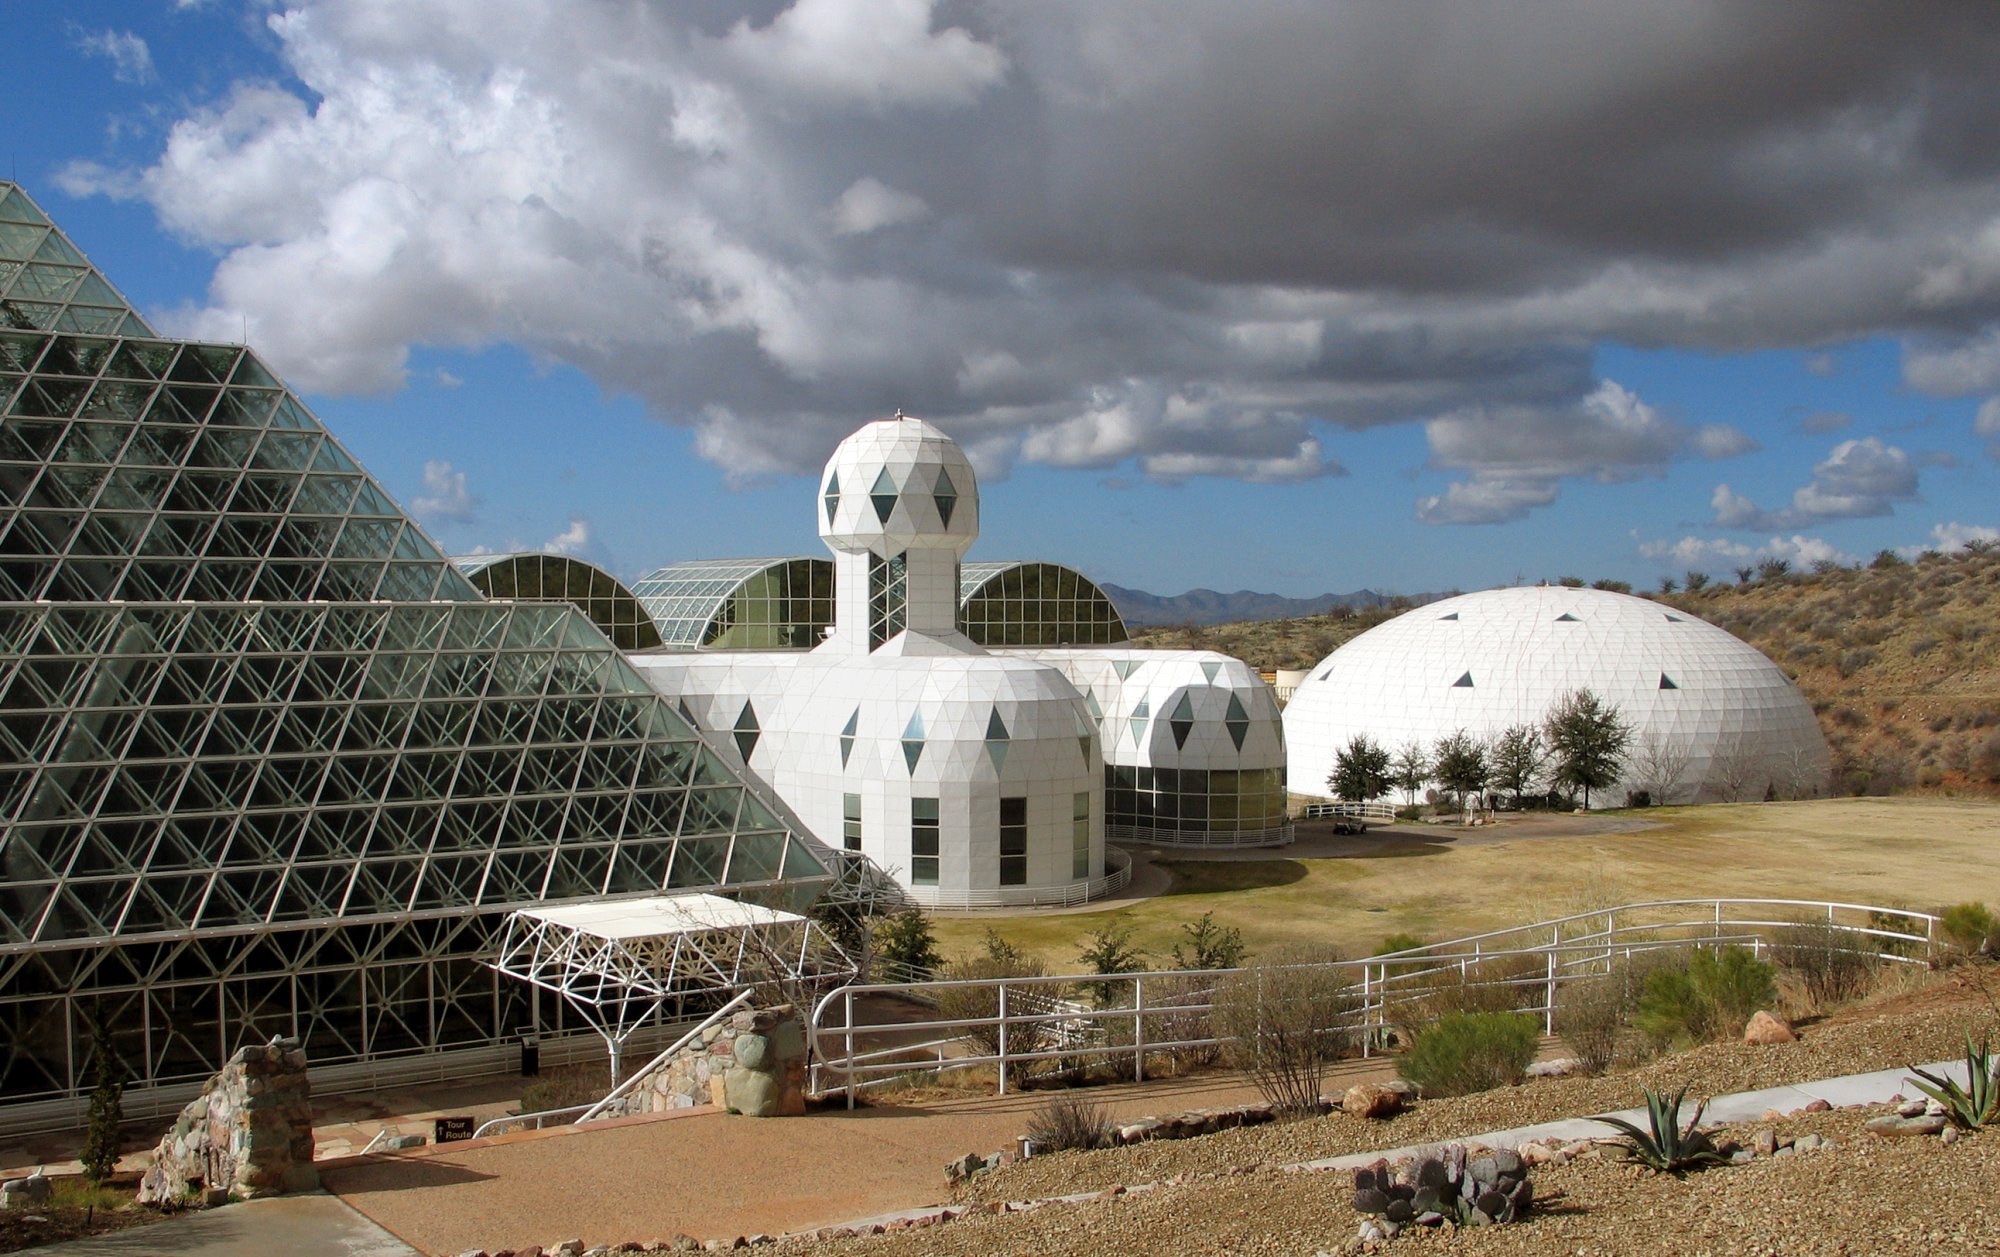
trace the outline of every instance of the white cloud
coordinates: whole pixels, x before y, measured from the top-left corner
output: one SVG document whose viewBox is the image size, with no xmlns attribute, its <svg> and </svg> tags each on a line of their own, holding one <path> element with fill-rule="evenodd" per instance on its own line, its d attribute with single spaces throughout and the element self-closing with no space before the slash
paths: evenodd
<svg viewBox="0 0 2000 1257">
<path fill-rule="evenodd" d="M 1962 136 L 2000 132 L 2000 100 L 1986 89 L 1996 49 L 1945 6 L 1903 6 L 1806 26 L 1767 6 L 1625 5 L 1582 27 L 1558 11 L 1471 10 L 1455 17 L 1450 41 L 1408 5 L 1298 5 L 1282 0 L 1174 8 L 875 0 L 776 0 L 741 21 L 730 6 L 493 0 L 287 0 L 266 21 L 283 65 L 180 110 L 157 161 L 141 172 L 70 166 L 64 188 L 145 198 L 168 229 L 219 258 L 204 299 L 159 320 L 168 331 L 249 339 L 295 387 L 335 394 L 406 386 L 412 348 L 510 343 L 643 400 L 733 476 L 814 469 L 843 433 L 898 406 L 941 422 L 998 466 L 1025 459 L 1175 477 L 1333 474 L 1340 431 L 1431 420 L 1436 463 L 1465 473 L 1432 514 L 1493 514 L 1553 499 L 1562 479 L 1649 476 L 1676 458 L 1731 456 L 1750 444 L 1736 428 L 1697 428 L 1622 402 L 1593 377 L 1591 346 L 1608 341 L 1724 353 L 1908 335 L 1907 377 L 1932 389 L 2000 375 L 1988 271 L 1995 179 Z"/>
<path fill-rule="evenodd" d="M 413 511 L 421 516 L 458 523 L 469 523 L 475 518 L 478 500 L 469 490 L 466 473 L 454 469 L 450 462 L 442 460 L 427 460 L 423 469 L 423 493 L 413 498 L 411 504 Z"/>
<path fill-rule="evenodd" d="M 1770 512 L 1723 483 L 1717 486 L 1711 501 L 1717 526 L 1763 532 L 1779 532 L 1830 520 L 1876 517 L 1891 514 L 1895 503 L 1918 499 L 1918 472 L 1907 452 L 1885 444 L 1877 438 L 1870 437 L 1838 443 L 1827 458 L 1814 467 L 1811 481 L 1794 492 L 1790 508 Z"/>
<path fill-rule="evenodd" d="M 1642 556 L 1671 566 L 1706 570 L 1734 566 L 1748 566 L 1765 559 L 1782 559 L 1800 566 L 1808 566 L 1821 560 L 1850 565 L 1855 559 L 1822 539 L 1795 534 L 1788 537 L 1773 537 L 1762 543 L 1753 545 L 1723 539 L 1684 537 L 1676 541 L 1658 540 L 1643 542 L 1638 549 Z"/>
<path fill-rule="evenodd" d="M 582 515 L 572 515 L 566 528 L 546 541 L 540 548 L 544 552 L 562 555 L 577 555 L 589 544 L 591 536 L 590 526 Z"/>
<path fill-rule="evenodd" d="M 143 38 L 129 31 L 105 31 L 81 35 L 77 46 L 88 55 L 106 58 L 112 62 L 114 77 L 121 82 L 137 85 L 148 83 L 155 77 L 155 69 L 149 46 Z"/>
<path fill-rule="evenodd" d="M 1993 527 L 1954 522 L 1935 524 L 1931 534 L 1934 548 L 1948 553 L 1965 547 L 1968 541 L 2000 543 L 2000 530 Z"/>
<path fill-rule="evenodd" d="M 1451 485 L 1444 495 L 1419 499 L 1416 517 L 1429 524 L 1502 523 L 1524 517 L 1530 509 L 1554 503 L 1560 480 L 1580 477 L 1610 484 L 1663 473 L 1670 461 L 1689 456 L 1715 460 L 1730 458 L 1758 448 L 1748 434 L 1720 424 L 1690 429 L 1671 420 L 1614 381 L 1606 380 L 1574 406 L 1557 408 L 1519 406 L 1471 408 L 1429 420 L 1425 425 L 1433 465 L 1471 471 L 1472 480 Z"/>
<path fill-rule="evenodd" d="M 1979 435 L 1985 437 L 2000 438 L 2000 395 L 1988 399 L 1981 404 L 1975 416 L 1974 431 Z"/>
<path fill-rule="evenodd" d="M 1504 523 L 1523 518 L 1534 508 L 1548 506 L 1556 500 L 1557 488 L 1553 481 L 1519 481 L 1504 479 L 1477 479 L 1450 484 L 1444 495 L 1419 497 L 1416 504 L 1416 517 L 1424 523 L 1462 525 Z"/>
<path fill-rule="evenodd" d="M 931 0 L 798 0 L 764 28 L 753 28 L 747 20 L 737 24 L 722 42 L 724 49 L 768 86 L 822 103 L 863 105 L 876 108 L 898 105 L 961 106 L 971 103 L 1004 74 L 1008 60 L 997 48 L 981 43 L 960 26 L 933 33 Z"/>
<path fill-rule="evenodd" d="M 432 374 L 432 382 L 438 387 L 444 389 L 457 389 L 464 384 L 463 378 L 444 368 L 439 367 Z"/>
<path fill-rule="evenodd" d="M 930 212 L 922 198 L 891 188 L 872 177 L 864 177 L 849 186 L 835 202 L 830 211 L 835 233 L 841 235 L 867 234 L 886 227 L 920 220 Z"/>
</svg>

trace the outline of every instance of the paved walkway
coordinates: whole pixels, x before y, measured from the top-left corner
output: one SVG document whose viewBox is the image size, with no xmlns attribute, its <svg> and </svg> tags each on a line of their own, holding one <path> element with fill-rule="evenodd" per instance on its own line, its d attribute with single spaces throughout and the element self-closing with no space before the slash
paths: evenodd
<svg viewBox="0 0 2000 1257">
<path fill-rule="evenodd" d="M 319 1193 L 242 1202 L 116 1233 L 50 1245 L 35 1251 L 57 1257 L 423 1257 L 420 1253 L 335 1196 Z"/>
</svg>

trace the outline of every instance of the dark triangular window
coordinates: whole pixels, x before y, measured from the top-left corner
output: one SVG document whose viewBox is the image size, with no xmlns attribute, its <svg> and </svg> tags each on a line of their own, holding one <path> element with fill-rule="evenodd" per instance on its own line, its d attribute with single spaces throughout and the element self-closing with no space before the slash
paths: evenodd
<svg viewBox="0 0 2000 1257">
<path fill-rule="evenodd" d="M 747 762 L 751 757 L 760 737 L 760 728 L 751 702 L 746 700 L 733 728 L 733 736 L 742 758 Z"/>
<path fill-rule="evenodd" d="M 956 489 L 946 470 L 940 467 L 933 495 L 943 526 L 949 528 L 957 499 Z"/>
<path fill-rule="evenodd" d="M 1169 715 L 1169 724 L 1177 749 L 1184 749 L 1186 740 L 1195 721 L 1190 697 L 1184 693 Z"/>
<path fill-rule="evenodd" d="M 839 744 L 842 767 L 847 767 L 856 736 L 859 711 L 857 706 L 839 734 Z"/>
<path fill-rule="evenodd" d="M 871 501 L 880 523 L 886 524 L 893 509 L 897 498 L 897 490 L 885 467 L 878 474 L 870 489 Z"/>
<path fill-rule="evenodd" d="M 1457 621 L 1459 617 L 1458 613 L 1453 612 L 1439 617 L 1440 621 Z"/>
<path fill-rule="evenodd" d="M 824 501 L 827 523 L 831 525 L 837 510 L 840 498 L 840 491 L 838 475 L 835 471 L 829 475 L 824 495 Z"/>
<path fill-rule="evenodd" d="M 1567 622 L 1579 622 L 1578 617 L 1568 613 L 1564 613 L 1556 618 L 1556 622 L 1560 623 Z"/>
<path fill-rule="evenodd" d="M 1676 682 L 1666 674 L 1662 673 L 1659 679 L 1658 688 L 1662 690 L 1674 690 L 1679 688 Z"/>
<path fill-rule="evenodd" d="M 1458 680 L 1453 683 L 1453 688 L 1474 688 L 1474 682 L 1471 673 L 1467 670 Z"/>
</svg>

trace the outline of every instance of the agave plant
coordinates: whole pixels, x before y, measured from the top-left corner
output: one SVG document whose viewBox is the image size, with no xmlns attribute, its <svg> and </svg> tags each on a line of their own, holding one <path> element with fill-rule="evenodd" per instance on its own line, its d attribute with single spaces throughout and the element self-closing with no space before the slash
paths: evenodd
<svg viewBox="0 0 2000 1257">
<path fill-rule="evenodd" d="M 1910 1080 L 1919 1090 L 1942 1106 L 1947 1120 L 1960 1129 L 1967 1131 L 1978 1130 L 1990 1123 L 2000 1123 L 2000 1065 L 1984 1040 L 1975 1048 L 1969 1033 L 1966 1038 L 1966 1060 L 1967 1083 L 1963 1086 L 1947 1075 L 1935 1075 L 1911 1065 L 1911 1072 L 1918 1077 Z"/>
<path fill-rule="evenodd" d="M 1685 1128 L 1679 1124 L 1678 1113 L 1688 1088 L 1684 1087 L 1671 1097 L 1648 1089 L 1644 1091 L 1649 1130 L 1618 1118 L 1602 1117 L 1593 1119 L 1623 1131 L 1622 1145 L 1626 1162 L 1645 1166 L 1653 1171 L 1681 1177 L 1691 1170 L 1726 1162 L 1709 1137 L 1696 1129 L 1706 1102 L 1699 1103 Z"/>
</svg>

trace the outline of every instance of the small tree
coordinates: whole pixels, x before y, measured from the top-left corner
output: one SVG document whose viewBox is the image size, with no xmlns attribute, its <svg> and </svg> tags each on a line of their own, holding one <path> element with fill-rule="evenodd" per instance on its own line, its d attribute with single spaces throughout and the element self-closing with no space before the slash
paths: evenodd
<svg viewBox="0 0 2000 1257">
<path fill-rule="evenodd" d="M 1458 795 L 1463 806 L 1465 796 L 1482 791 L 1489 780 L 1490 772 L 1484 745 L 1461 729 L 1440 739 L 1436 744 L 1433 774 L 1440 784 Z"/>
<path fill-rule="evenodd" d="M 1548 755 L 1539 729 L 1527 723 L 1508 727 L 1494 738 L 1488 757 L 1491 772 L 1490 784 L 1509 793 L 1518 807 L 1522 796 L 1535 788 Z"/>
<path fill-rule="evenodd" d="M 1763 757 L 1747 739 L 1740 739 L 1727 750 L 1716 755 L 1712 762 L 1712 770 L 1728 802 L 1741 802 L 1763 762 Z"/>
<path fill-rule="evenodd" d="M 913 906 L 896 915 L 879 920 L 871 927 L 874 958 L 898 980 L 922 981 L 931 979 L 944 964 L 931 923 L 921 908 Z"/>
<path fill-rule="evenodd" d="M 1392 779 L 1394 784 L 1406 793 L 1406 804 L 1415 805 L 1416 793 L 1430 777 L 1431 764 L 1425 748 L 1420 742 L 1413 740 L 1405 743 L 1395 756 L 1392 766 Z"/>
<path fill-rule="evenodd" d="M 1671 595 L 1678 590 L 1678 582 L 1672 575 L 1660 577 L 1658 589 L 1661 595 Z"/>
<path fill-rule="evenodd" d="M 1176 943 L 1171 950 L 1174 966 L 1181 969 L 1232 969 L 1243 964 L 1247 952 L 1239 928 L 1216 924 L 1211 910 L 1192 923 L 1183 923 L 1181 930 L 1185 938 L 1185 950 L 1183 943 Z"/>
<path fill-rule="evenodd" d="M 1761 561 L 1757 566 L 1758 577 L 1760 581 L 1771 583 L 1783 583 L 1789 578 L 1791 567 L 1789 561 L 1779 558 L 1769 558 Z"/>
<path fill-rule="evenodd" d="M 1356 734 L 1345 747 L 1337 751 L 1334 767 L 1328 779 L 1328 786 L 1339 798 L 1354 802 L 1364 802 L 1386 793 L 1389 787 L 1390 755 L 1365 734 Z"/>
<path fill-rule="evenodd" d="M 1078 961 L 1092 973 L 1106 976 L 1145 971 L 1145 952 L 1131 944 L 1133 928 L 1130 922 L 1121 918 L 1110 921 L 1089 935 L 1078 955 Z M 1121 983 L 1084 981 L 1080 985 L 1091 993 L 1099 1007 L 1109 1005 Z"/>
<path fill-rule="evenodd" d="M 1691 593 L 1700 592 L 1709 584 L 1710 577 L 1704 572 L 1690 569 L 1684 574 L 1683 581 L 1687 590 Z"/>
<path fill-rule="evenodd" d="M 1357 1003 L 1331 949 L 1320 947 L 1296 947 L 1277 952 L 1222 983 L 1215 993 L 1213 1018 L 1220 1033 L 1229 1040 L 1231 1060 L 1252 1078 L 1263 1094 L 1279 1111 L 1298 1116 L 1315 1111 L 1326 1071 L 1344 1052 L 1348 1020 Z"/>
<path fill-rule="evenodd" d="M 1633 731 L 1615 704 L 1606 704 L 1587 688 L 1571 691 L 1558 700 L 1545 719 L 1544 730 L 1558 783 L 1582 789 L 1584 808 L 1589 808 L 1589 791 L 1610 786 L 1620 777 Z"/>
<path fill-rule="evenodd" d="M 80 1158 L 86 1177 L 94 1184 L 102 1184 L 114 1171 L 119 1152 L 119 1129 L 122 1123 L 122 1093 L 124 1082 L 124 1065 L 100 1012 L 94 1008 L 88 1014 L 88 1037 L 92 1058 L 93 1087 L 90 1095 L 84 1143 Z"/>
</svg>

